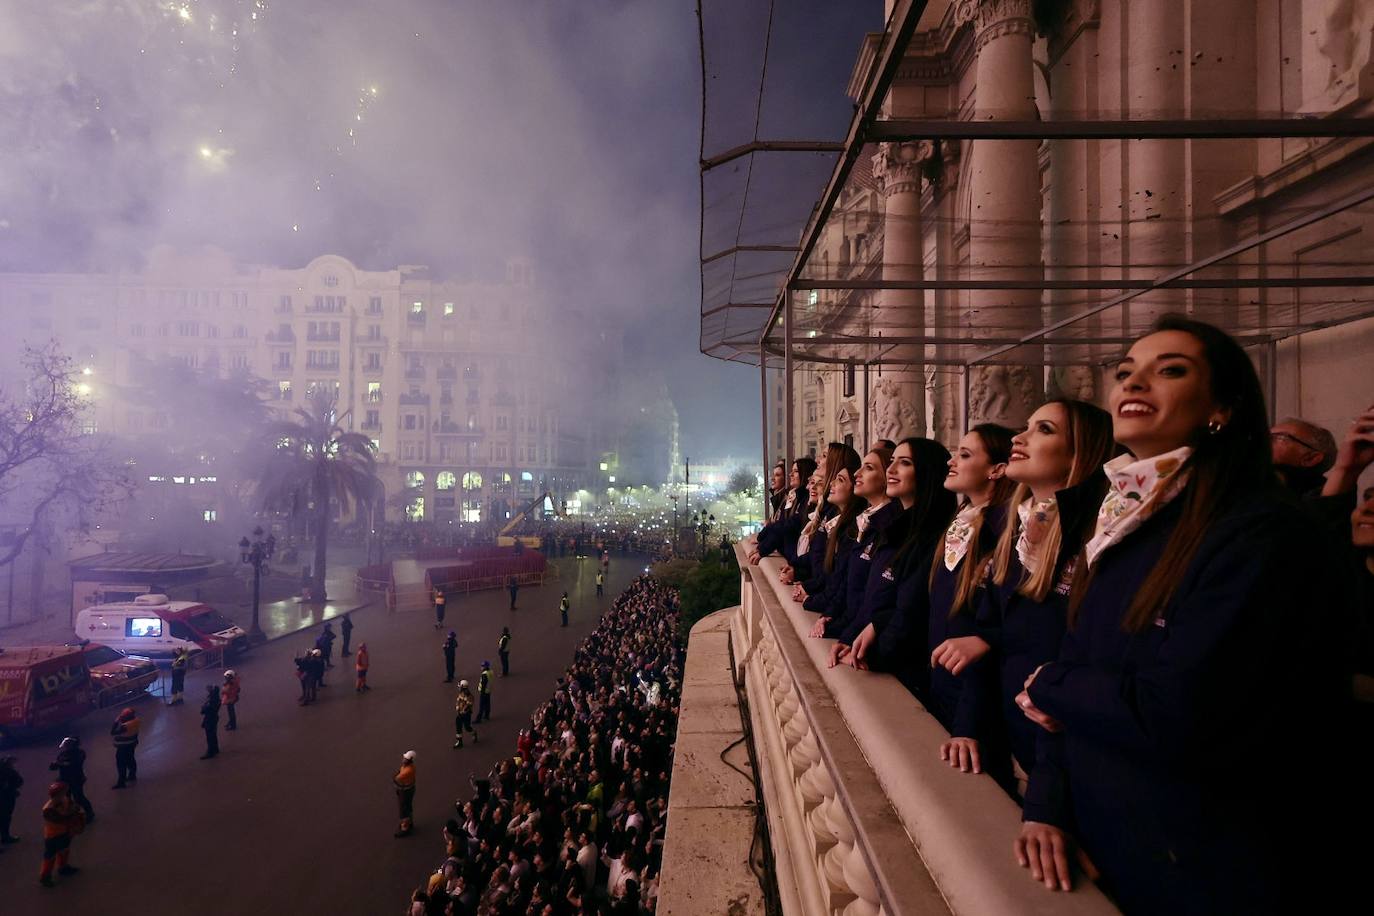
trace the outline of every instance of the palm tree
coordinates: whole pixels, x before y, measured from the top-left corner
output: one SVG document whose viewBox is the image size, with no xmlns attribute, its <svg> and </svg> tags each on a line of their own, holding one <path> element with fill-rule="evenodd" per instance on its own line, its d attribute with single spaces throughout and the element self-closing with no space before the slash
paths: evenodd
<svg viewBox="0 0 1374 916">
<path fill-rule="evenodd" d="M 337 500 L 342 511 L 347 512 L 352 504 L 368 502 L 379 489 L 371 440 L 363 434 L 346 431 L 342 425 L 349 412 L 340 415 L 336 408 L 336 394 L 320 392 L 306 396 L 306 405 L 295 410 L 295 420 L 278 421 L 270 426 L 265 450 L 266 460 L 257 480 L 257 489 L 264 509 L 293 510 L 301 506 L 313 506 L 315 526 L 315 558 L 311 590 L 314 600 L 325 600 L 326 553 L 332 500 Z"/>
</svg>

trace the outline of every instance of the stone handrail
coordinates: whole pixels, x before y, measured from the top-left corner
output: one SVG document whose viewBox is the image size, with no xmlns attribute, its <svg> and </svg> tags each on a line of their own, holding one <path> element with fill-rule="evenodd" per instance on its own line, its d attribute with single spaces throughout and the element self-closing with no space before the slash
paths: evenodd
<svg viewBox="0 0 1374 916">
<path fill-rule="evenodd" d="M 1012 845 L 1020 824 L 1019 807 L 986 775 L 962 774 L 939 759 L 939 747 L 949 734 L 893 676 L 826 665 L 831 641 L 807 636 L 816 618 L 791 599 L 791 587 L 780 583 L 781 561 L 771 557 L 752 567 L 746 559 L 752 540 L 735 545 L 742 575 L 741 606 L 730 627 L 735 676 L 745 689 L 774 857 L 774 871 L 784 913 L 808 916 L 947 913 L 972 916 L 1027 916 L 1031 914 L 1076 914 L 1102 916 L 1119 912 L 1098 889 L 1080 878 L 1073 893 L 1049 892 L 1014 862 Z"/>
</svg>

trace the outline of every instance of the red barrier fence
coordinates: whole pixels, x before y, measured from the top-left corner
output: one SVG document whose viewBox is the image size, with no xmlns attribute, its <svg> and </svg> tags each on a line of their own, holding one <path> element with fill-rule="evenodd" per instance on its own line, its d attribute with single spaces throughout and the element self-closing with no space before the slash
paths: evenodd
<svg viewBox="0 0 1374 916">
<path fill-rule="evenodd" d="M 427 571 L 426 583 L 429 588 L 439 587 L 447 591 L 468 592 L 482 589 L 504 587 L 513 576 L 520 585 L 541 585 L 547 569 L 547 559 L 538 552 L 526 550 L 517 555 L 507 551 L 502 555 L 484 559 L 477 559 L 460 566 L 433 567 Z"/>
</svg>

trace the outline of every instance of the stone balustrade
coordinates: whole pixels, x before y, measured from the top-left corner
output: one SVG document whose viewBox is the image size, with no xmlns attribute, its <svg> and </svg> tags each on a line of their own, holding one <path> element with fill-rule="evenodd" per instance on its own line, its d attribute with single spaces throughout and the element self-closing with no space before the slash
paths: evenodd
<svg viewBox="0 0 1374 916">
<path fill-rule="evenodd" d="M 784 913 L 811 916 L 864 916 L 945 913 L 985 916 L 1026 916 L 1030 914 L 1113 914 L 1118 912 L 1098 889 L 1082 881 L 1071 894 L 1048 892 L 1015 863 L 1011 846 L 1020 826 L 1020 809 L 987 775 L 962 774 L 941 761 L 938 747 L 949 736 L 893 676 L 826 666 L 831 641 L 808 638 L 815 617 L 791 599 L 791 588 L 778 581 L 782 563 L 774 557 L 749 567 L 746 542 L 736 546 L 742 576 L 741 605 L 729 623 L 733 674 L 745 695 L 773 856 L 773 869 Z"/>
</svg>

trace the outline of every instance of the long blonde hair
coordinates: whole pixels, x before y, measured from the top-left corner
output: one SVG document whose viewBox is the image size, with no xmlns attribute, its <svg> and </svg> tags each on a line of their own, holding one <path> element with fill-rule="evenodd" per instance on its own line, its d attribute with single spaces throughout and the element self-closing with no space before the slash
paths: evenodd
<svg viewBox="0 0 1374 916">
<path fill-rule="evenodd" d="M 1091 403 L 1070 399 L 1055 399 L 1046 403 L 1062 405 L 1066 415 L 1066 434 L 1071 447 L 1072 458 L 1066 486 L 1075 486 L 1097 471 L 1115 452 L 1111 415 Z M 1039 562 L 1035 571 L 1024 570 L 1017 592 L 1036 601 L 1044 601 L 1056 582 L 1057 560 L 1063 537 L 1059 516 L 1056 512 L 1047 531 L 1036 548 Z M 993 555 L 992 578 L 997 585 L 1004 585 L 1010 569 L 1010 559 L 1020 532 L 1017 508 L 1031 496 L 1030 486 L 1018 483 L 1007 504 L 1007 520 Z"/>
</svg>

